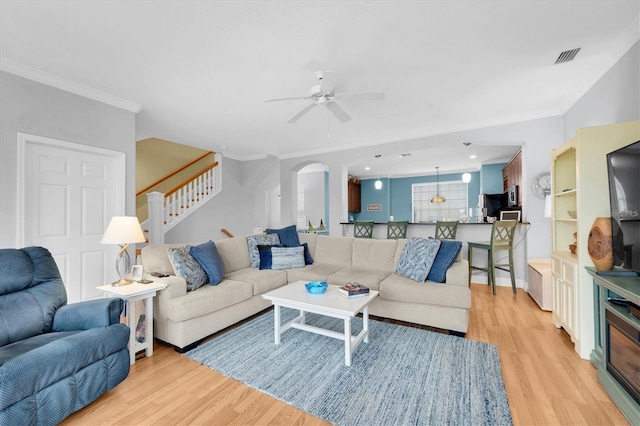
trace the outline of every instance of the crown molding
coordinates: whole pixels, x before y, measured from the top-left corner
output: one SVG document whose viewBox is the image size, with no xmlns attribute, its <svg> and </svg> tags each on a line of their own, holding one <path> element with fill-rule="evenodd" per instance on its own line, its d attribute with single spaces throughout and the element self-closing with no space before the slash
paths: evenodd
<svg viewBox="0 0 640 426">
<path fill-rule="evenodd" d="M 90 87 L 79 84 L 34 68 L 0 56 L 0 70 L 53 87 L 109 105 L 138 114 L 142 109 L 142 105 L 130 101 L 98 90 Z"/>
</svg>

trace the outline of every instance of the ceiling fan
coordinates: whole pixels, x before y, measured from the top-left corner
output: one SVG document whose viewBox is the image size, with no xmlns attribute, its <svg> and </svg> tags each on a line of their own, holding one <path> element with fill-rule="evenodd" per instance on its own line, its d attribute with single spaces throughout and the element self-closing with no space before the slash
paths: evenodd
<svg viewBox="0 0 640 426">
<path fill-rule="evenodd" d="M 332 81 L 331 75 L 336 73 L 329 71 L 317 71 L 316 76 L 320 83 L 312 87 L 309 96 L 269 99 L 264 102 L 270 102 L 291 100 L 304 99 L 311 99 L 313 102 L 302 109 L 287 121 L 288 124 L 293 124 L 317 105 L 325 105 L 330 112 L 339 120 L 344 123 L 351 120 L 351 116 L 335 101 L 343 99 L 370 100 L 374 100 L 381 101 L 385 99 L 385 93 L 357 93 L 353 92 L 335 93 Z"/>
</svg>

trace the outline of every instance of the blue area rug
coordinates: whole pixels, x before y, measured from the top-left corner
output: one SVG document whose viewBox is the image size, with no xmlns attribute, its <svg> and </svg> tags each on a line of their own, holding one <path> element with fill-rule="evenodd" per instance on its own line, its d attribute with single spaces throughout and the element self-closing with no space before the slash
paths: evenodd
<svg viewBox="0 0 640 426">
<path fill-rule="evenodd" d="M 280 346 L 273 345 L 273 310 L 221 335 L 185 354 L 196 361 L 300 409 L 336 425 L 511 425 L 512 421 L 503 382 L 497 347 L 493 345 L 405 326 L 370 320 L 370 343 L 362 343 L 354 353 L 351 367 L 344 366 L 344 342 L 296 329 L 289 329 L 283 334 Z M 342 332 L 343 321 L 307 313 L 307 323 Z M 351 331 L 354 335 L 362 329 L 362 318 L 353 318 Z M 282 308 L 283 321 L 293 318 L 298 312 Z"/>
</svg>

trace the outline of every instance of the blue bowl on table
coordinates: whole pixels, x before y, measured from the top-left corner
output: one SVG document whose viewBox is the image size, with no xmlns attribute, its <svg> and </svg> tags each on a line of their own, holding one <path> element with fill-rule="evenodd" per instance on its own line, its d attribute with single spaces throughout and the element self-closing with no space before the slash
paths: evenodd
<svg viewBox="0 0 640 426">
<path fill-rule="evenodd" d="M 308 292 L 314 294 L 320 294 L 324 293 L 327 289 L 328 286 L 327 282 L 321 281 L 317 281 L 313 282 L 309 282 L 305 284 L 305 286 Z"/>
</svg>

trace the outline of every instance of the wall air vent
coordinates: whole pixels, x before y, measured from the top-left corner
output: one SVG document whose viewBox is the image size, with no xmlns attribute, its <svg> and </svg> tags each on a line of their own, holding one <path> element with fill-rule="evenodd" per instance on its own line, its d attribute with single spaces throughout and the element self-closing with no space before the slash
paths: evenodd
<svg viewBox="0 0 640 426">
<path fill-rule="evenodd" d="M 582 48 L 576 48 L 574 49 L 565 51 L 561 53 L 560 54 L 555 62 L 555 64 L 559 64 L 567 62 L 572 61 L 581 49 Z"/>
</svg>

